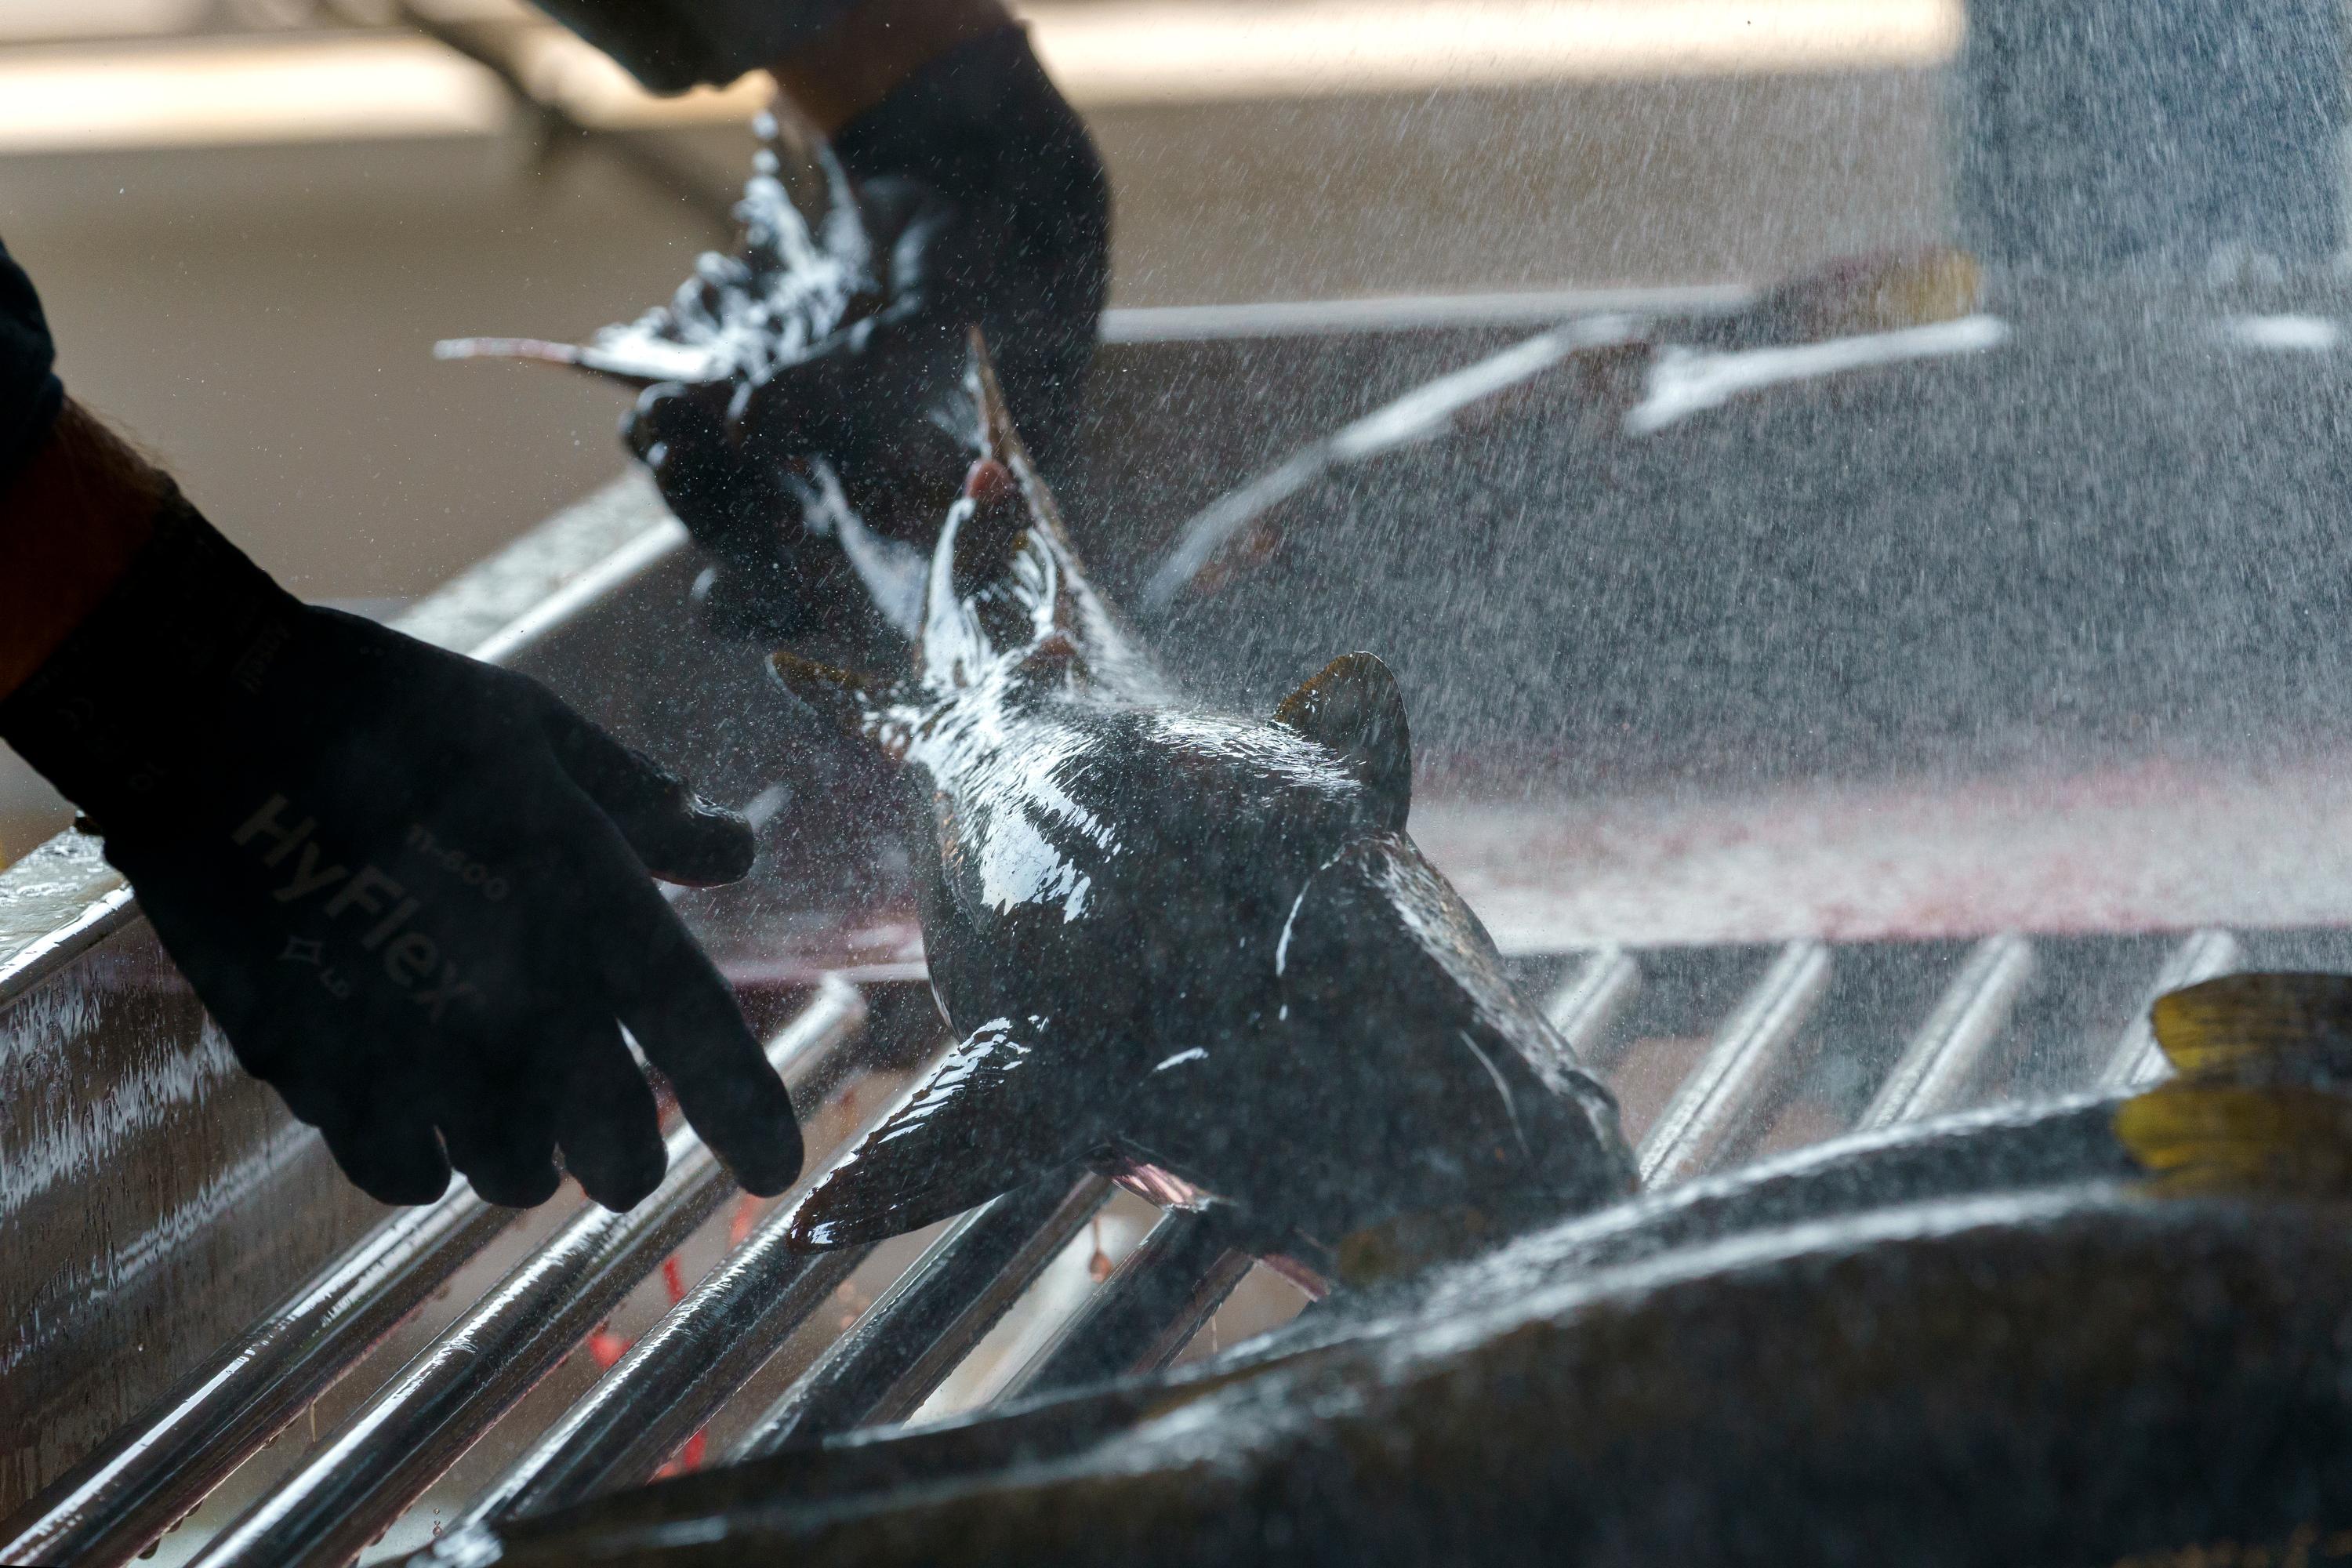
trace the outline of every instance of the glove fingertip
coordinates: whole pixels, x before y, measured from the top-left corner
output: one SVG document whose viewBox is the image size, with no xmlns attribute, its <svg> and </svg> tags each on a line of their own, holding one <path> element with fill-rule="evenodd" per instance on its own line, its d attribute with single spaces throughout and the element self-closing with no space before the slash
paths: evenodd
<svg viewBox="0 0 2352 1568">
<path fill-rule="evenodd" d="M 763 1198 L 778 1196 L 791 1188 L 800 1176 L 803 1164 L 803 1147 L 796 1121 L 787 1116 L 781 1123 L 782 1131 L 749 1158 L 740 1156 L 729 1163 L 740 1186 L 750 1194 Z"/>
<path fill-rule="evenodd" d="M 770 1073 L 765 1084 L 746 1084 L 723 1114 L 724 1131 L 715 1128 L 705 1136 L 747 1193 L 762 1198 L 782 1194 L 799 1179 L 804 1162 L 804 1142 L 790 1098 L 781 1080 Z M 719 1122 L 722 1118 L 706 1109 L 698 1124 Z"/>
<path fill-rule="evenodd" d="M 652 1195 L 667 1173 L 667 1151 L 657 1135 L 635 1147 L 586 1149 L 569 1155 L 570 1171 L 589 1198 L 609 1211 L 625 1214 Z"/>
<path fill-rule="evenodd" d="M 528 1162 L 507 1161 L 478 1165 L 476 1170 L 464 1173 L 478 1196 L 495 1205 L 518 1210 L 534 1209 L 552 1198 L 560 1188 L 562 1174 L 551 1161 Z"/>
<path fill-rule="evenodd" d="M 364 1191 L 380 1202 L 391 1206 L 424 1206 L 438 1202 L 447 1192 L 450 1183 L 450 1173 L 445 1169 L 436 1176 L 422 1173 L 403 1173 L 383 1180 L 358 1182 Z"/>
<path fill-rule="evenodd" d="M 325 1131 L 331 1152 L 347 1177 L 372 1198 L 392 1206 L 418 1206 L 437 1202 L 447 1192 L 453 1170 L 436 1141 L 430 1143 L 409 1137 L 388 1139 L 336 1131 Z"/>
<path fill-rule="evenodd" d="M 652 873 L 665 881 L 693 887 L 719 886 L 740 880 L 755 864 L 758 846 L 754 830 L 743 815 L 689 795 L 660 833 L 641 836 L 656 841 L 637 846 Z"/>
</svg>

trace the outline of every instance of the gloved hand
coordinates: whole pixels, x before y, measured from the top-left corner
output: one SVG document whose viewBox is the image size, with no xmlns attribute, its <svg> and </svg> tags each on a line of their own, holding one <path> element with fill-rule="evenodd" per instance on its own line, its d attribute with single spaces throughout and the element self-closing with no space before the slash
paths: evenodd
<svg viewBox="0 0 2352 1568">
<path fill-rule="evenodd" d="M 719 565 L 706 602 L 721 631 L 772 641 L 806 630 L 817 604 L 812 585 L 839 548 L 797 527 L 814 466 L 830 467 L 852 508 L 870 522 L 894 500 L 945 474 L 950 491 L 920 514 L 935 517 L 971 455 L 967 432 L 941 428 L 939 407 L 961 387 L 970 324 L 985 331 L 1013 410 L 1045 449 L 1072 416 L 1107 289 L 1108 201 L 1102 168 L 1082 125 L 1040 68 L 1023 31 L 1010 27 L 956 47 L 922 68 L 840 131 L 833 144 L 869 241 L 875 298 L 804 350 L 782 356 L 745 354 L 731 379 L 648 386 L 625 426 L 625 439 L 648 465 L 669 504 Z M 799 262 L 772 249 L 707 271 L 672 309 L 675 330 L 689 340 L 773 320 L 778 266 L 842 269 L 842 246 L 822 243 Z"/>
<path fill-rule="evenodd" d="M 563 1163 L 597 1202 L 625 1209 L 651 1192 L 666 1167 L 653 1097 L 619 1033 L 624 1023 L 675 1086 L 687 1117 L 753 1193 L 780 1193 L 798 1173 L 803 1148 L 787 1095 L 719 975 L 646 876 L 703 885 L 740 877 L 754 855 L 750 828 L 584 720 L 535 682 L 287 595 L 175 497 L 127 576 L 27 683 L 0 703 L 0 733 L 92 816 L 155 929 L 249 1071 L 271 1083 L 361 1187 L 387 1203 L 426 1203 L 443 1193 L 453 1163 L 488 1201 L 527 1207 L 552 1195 Z"/>
</svg>

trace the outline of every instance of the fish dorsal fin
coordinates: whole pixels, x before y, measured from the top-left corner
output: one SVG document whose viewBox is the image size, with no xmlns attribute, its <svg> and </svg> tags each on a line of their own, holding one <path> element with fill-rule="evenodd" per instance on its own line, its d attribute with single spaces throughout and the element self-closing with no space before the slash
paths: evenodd
<svg viewBox="0 0 2352 1568">
<path fill-rule="evenodd" d="M 2352 976 L 2318 973 L 2237 973 L 2169 993 L 2155 1002 L 2150 1021 L 2160 1049 L 2184 1078 L 2341 1083 L 2352 1080 Z"/>
<path fill-rule="evenodd" d="M 1055 1167 L 1090 1139 L 1081 1104 L 1098 1084 L 1035 1039 L 1037 1019 L 1017 1033 L 1010 1019 L 982 1025 L 956 1047 L 799 1201 L 789 1222 L 789 1243 L 798 1250 L 819 1250 L 884 1239 L 964 1211 Z"/>
<path fill-rule="evenodd" d="M 1412 755 L 1409 729 L 1403 700 L 1392 673 L 1380 658 L 1366 651 L 1338 658 L 1288 695 L 1276 708 L 1273 721 L 1334 751 L 1369 790 L 1384 827 L 1402 831 L 1411 805 Z"/>
</svg>

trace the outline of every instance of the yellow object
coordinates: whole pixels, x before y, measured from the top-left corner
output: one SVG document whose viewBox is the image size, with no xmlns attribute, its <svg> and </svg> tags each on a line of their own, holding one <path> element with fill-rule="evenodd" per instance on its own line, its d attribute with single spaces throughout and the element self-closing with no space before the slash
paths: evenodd
<svg viewBox="0 0 2352 1568">
<path fill-rule="evenodd" d="M 2115 1127 L 2119 1139 L 2166 1193 L 2266 1190 L 2316 1195 L 2352 1195 L 2352 1100 L 2326 1089 L 2290 1086 L 2258 1087 L 2173 1083 L 2134 1098 L 2117 1109 Z"/>
<path fill-rule="evenodd" d="M 2158 1045 L 2180 1077 L 2119 1106 L 2114 1124 L 2119 1140 L 2167 1193 L 2257 1189 L 2317 1195 L 2352 1195 L 2352 1098 L 2334 1088 L 2352 1066 L 2352 976 L 2315 973 L 2270 973 L 2226 975 L 2168 994 L 2154 1003 L 2150 1020 Z"/>
<path fill-rule="evenodd" d="M 2352 976 L 2313 972 L 2230 974 L 2168 994 L 2154 1003 L 2150 1020 L 2159 1048 L 2185 1079 L 2330 1079 L 2352 1068 Z"/>
</svg>

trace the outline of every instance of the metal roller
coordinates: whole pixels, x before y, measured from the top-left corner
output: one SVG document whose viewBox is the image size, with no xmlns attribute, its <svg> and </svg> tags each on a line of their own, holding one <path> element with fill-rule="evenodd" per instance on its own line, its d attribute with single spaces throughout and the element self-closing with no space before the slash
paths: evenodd
<svg viewBox="0 0 2352 1568">
<path fill-rule="evenodd" d="M 579 1502 L 601 1491 L 647 1479 L 845 1282 L 874 1249 L 868 1245 L 817 1254 L 793 1253 L 784 1245 L 790 1209 L 779 1209 L 645 1335 L 526 1454 L 467 1508 L 459 1527 Z"/>
<path fill-rule="evenodd" d="M 1544 1013 L 1570 1047 L 1579 1065 L 1598 1072 L 1614 1065 L 1622 1047 L 1612 1036 L 1612 1026 L 1642 989 L 1641 967 L 1622 946 L 1612 943 L 1591 950 L 1544 1003 Z"/>
<path fill-rule="evenodd" d="M 1829 949 L 1815 940 L 1786 943 L 1760 979 L 1717 1031 L 1708 1051 L 1664 1110 L 1636 1152 L 1643 1186 L 1654 1186 L 1710 1170 L 1731 1152 L 1787 1089 L 1795 1063 L 1795 1045 L 1827 990 L 1832 968 Z"/>
<path fill-rule="evenodd" d="M 1048 1179 L 999 1197 L 957 1221 L 801 1376 L 734 1449 L 731 1458 L 749 1458 L 865 1424 L 904 1419 L 925 1400 L 1013 1305 L 1073 1237 L 1098 1212 L 1112 1192 L 1108 1179 L 1090 1173 L 1070 1181 Z"/>
<path fill-rule="evenodd" d="M 194 1560 L 204 1568 L 285 1568 L 296 1564 L 341 1565 L 356 1556 L 612 1310 L 625 1294 L 719 1207 L 730 1182 L 715 1155 L 687 1128 L 668 1139 L 669 1172 L 651 1197 L 624 1215 L 589 1207 L 521 1263 L 315 1449 L 293 1473 L 253 1505 Z M 767 1049 L 789 1085 L 828 1071 L 831 1058 L 861 1034 L 867 1010 L 856 988 L 831 981 Z"/>
<path fill-rule="evenodd" d="M 2035 973 L 2036 961 L 2032 944 L 2018 935 L 2000 933 L 1977 943 L 1857 1122 L 1854 1130 L 1866 1131 L 1959 1108 L 1995 1046 L 1999 1044 L 2020 999 Z"/>
<path fill-rule="evenodd" d="M 2193 931 L 2174 949 L 2144 995 L 2098 1079 L 2098 1087 L 2116 1090 L 2144 1087 L 2161 1079 L 2170 1071 L 2154 1037 L 2148 1014 L 2156 999 L 2166 994 L 2236 970 L 2242 953 L 2238 941 L 2229 931 L 2209 928 Z"/>
<path fill-rule="evenodd" d="M 114 1568 L 135 1558 L 247 1459 L 262 1447 L 506 1227 L 517 1212 L 488 1205 L 461 1181 L 434 1205 L 401 1212 L 185 1377 L 149 1416 L 123 1428 L 0 1529 L 0 1563 Z"/>
<path fill-rule="evenodd" d="M 1004 1398 L 1068 1387 L 1129 1372 L 1154 1370 L 1174 1359 L 1247 1274 L 1255 1259 L 1236 1247 L 1237 1220 L 1225 1205 L 1167 1209 L 1139 1246 L 1003 1390 Z"/>
</svg>

